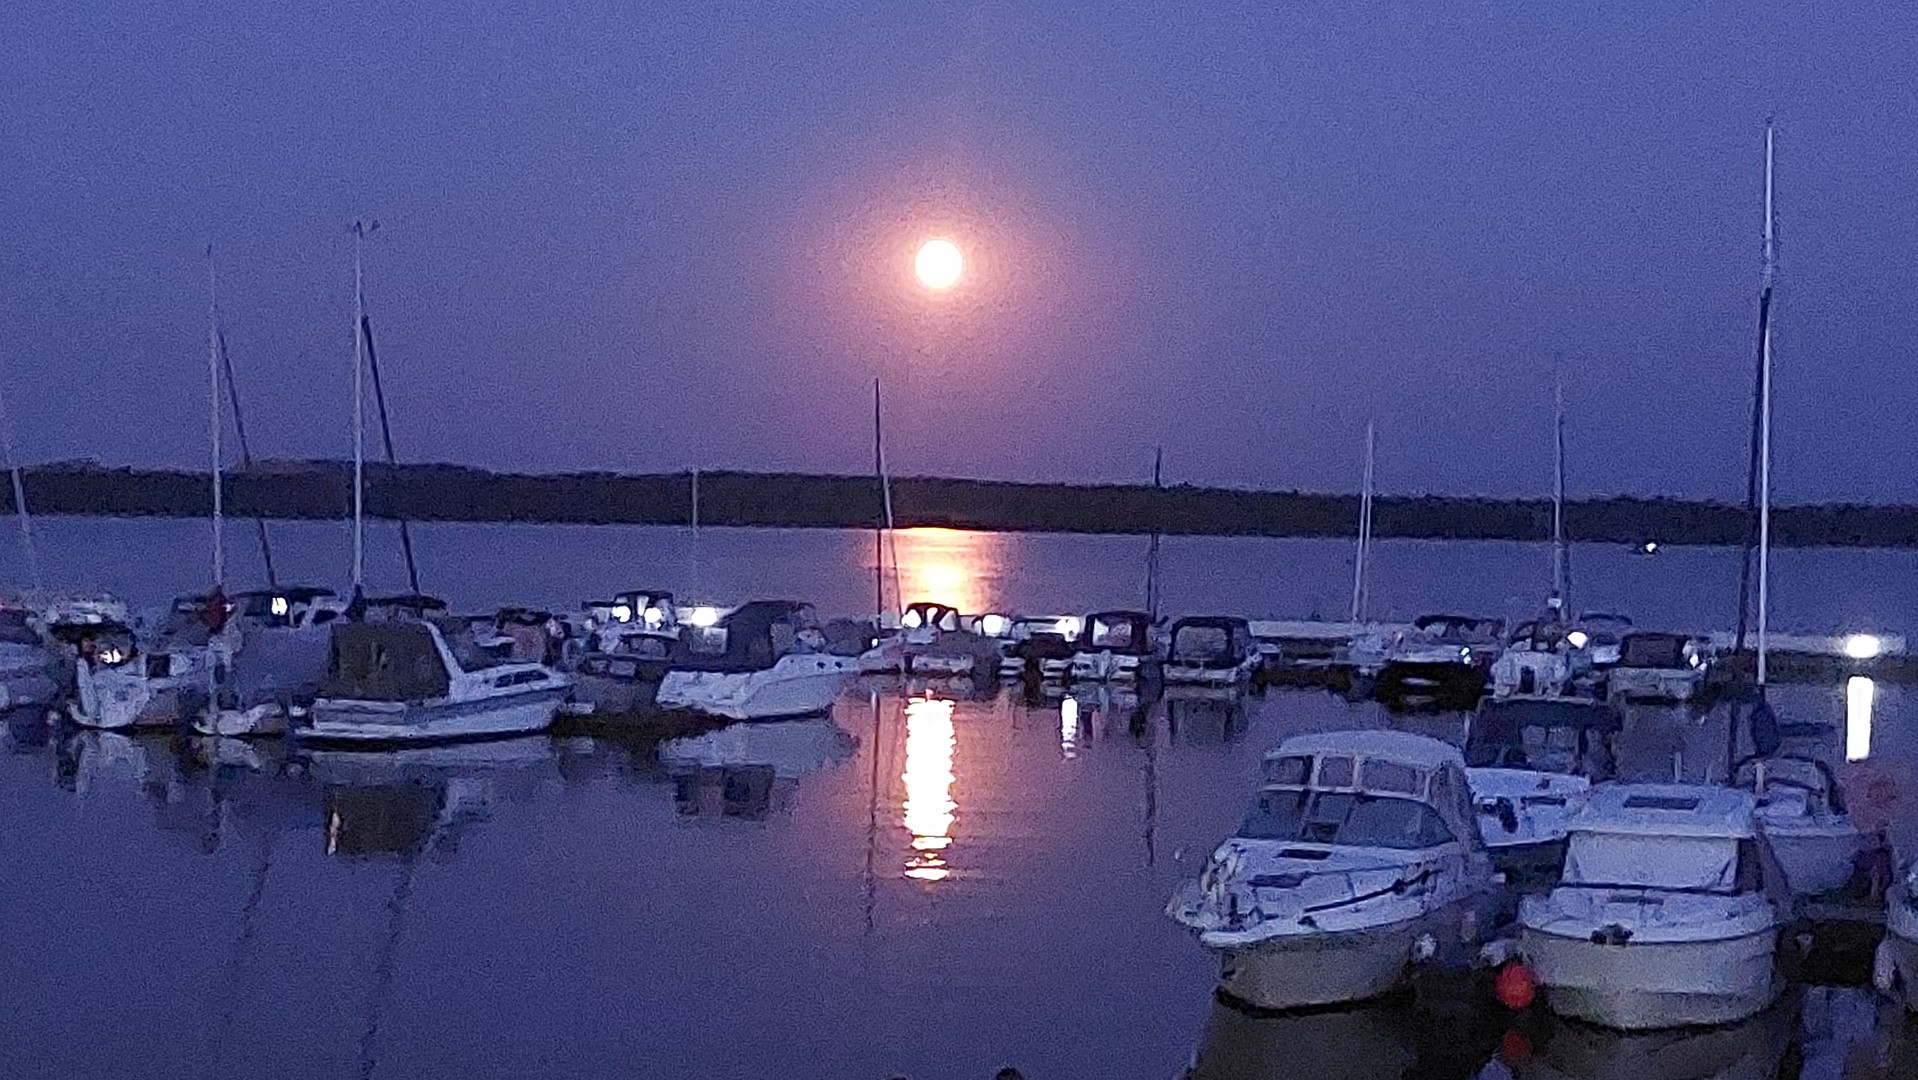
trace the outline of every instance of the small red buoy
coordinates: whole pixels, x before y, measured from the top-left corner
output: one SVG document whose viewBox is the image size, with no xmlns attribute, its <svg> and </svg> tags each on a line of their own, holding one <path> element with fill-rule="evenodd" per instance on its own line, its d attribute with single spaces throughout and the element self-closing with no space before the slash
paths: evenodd
<svg viewBox="0 0 1918 1080">
<path fill-rule="evenodd" d="M 1501 969 L 1495 979 L 1494 988 L 1497 999 L 1508 1008 L 1516 1011 L 1530 1008 L 1536 996 L 1536 982 L 1524 963 L 1514 961 Z"/>
</svg>

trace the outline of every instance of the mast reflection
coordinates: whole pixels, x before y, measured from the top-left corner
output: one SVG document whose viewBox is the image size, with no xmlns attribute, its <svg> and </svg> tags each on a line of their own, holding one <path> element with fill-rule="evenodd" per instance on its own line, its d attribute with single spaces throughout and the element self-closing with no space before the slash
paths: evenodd
<svg viewBox="0 0 1918 1080">
<path fill-rule="evenodd" d="M 905 707 L 907 729 L 903 780 L 907 791 L 902 805 L 902 823 L 911 835 L 911 852 L 906 861 L 905 876 L 924 881 L 940 881 L 951 875 L 946 853 L 952 841 L 951 833 L 957 806 L 951 796 L 955 739 L 954 701 L 925 697 L 913 697 Z"/>
</svg>

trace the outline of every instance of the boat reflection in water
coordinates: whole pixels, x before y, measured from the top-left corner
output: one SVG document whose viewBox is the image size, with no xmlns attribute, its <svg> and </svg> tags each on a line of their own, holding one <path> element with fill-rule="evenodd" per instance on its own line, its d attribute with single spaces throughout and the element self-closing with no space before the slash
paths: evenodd
<svg viewBox="0 0 1918 1080">
<path fill-rule="evenodd" d="M 944 880 L 951 872 L 947 857 L 957 805 L 952 796 L 955 742 L 954 701 L 928 697 L 914 697 L 905 704 L 906 735 L 902 824 L 912 837 L 904 874 L 910 878 L 928 882 Z"/>
<path fill-rule="evenodd" d="M 1245 693 L 1233 688 L 1186 686 L 1172 686 L 1163 691 L 1168 728 L 1173 741 L 1188 745 L 1223 745 L 1234 741 L 1249 728 L 1250 714 Z"/>
<path fill-rule="evenodd" d="M 762 820 L 776 810 L 788 810 L 800 776 L 842 763 L 853 755 L 859 741 L 828 718 L 767 723 L 738 723 L 696 736 L 670 740 L 659 745 L 658 760 L 675 782 L 675 802 L 682 816 Z"/>
<path fill-rule="evenodd" d="M 1461 1024 L 1429 1015 L 1406 1005 L 1379 1004 L 1284 1014 L 1257 1014 L 1216 999 L 1188 1080 L 1464 1080 L 1475 1076 L 1494 1054 L 1500 1029 L 1487 1022 Z"/>
<path fill-rule="evenodd" d="M 377 751 L 317 750 L 300 755 L 299 761 L 312 780 L 320 785 L 326 853 L 342 857 L 412 857 L 426 852 L 453 853 L 462 832 L 490 818 L 494 804 L 502 798 L 531 799 L 554 762 L 552 742 L 543 735 L 494 741 Z"/>
<path fill-rule="evenodd" d="M 1623 1032 L 1557 1019 L 1524 1043 L 1527 1053 L 1506 1055 L 1516 1080 L 1771 1080 L 1781 1075 L 1781 1066 L 1799 1031 L 1799 997 L 1788 993 L 1767 1010 L 1739 1023 L 1717 1027 Z"/>
</svg>

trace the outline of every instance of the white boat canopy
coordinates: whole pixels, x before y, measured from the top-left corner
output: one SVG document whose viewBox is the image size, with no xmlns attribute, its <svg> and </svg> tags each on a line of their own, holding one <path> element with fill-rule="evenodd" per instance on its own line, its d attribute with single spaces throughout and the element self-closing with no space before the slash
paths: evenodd
<svg viewBox="0 0 1918 1080">
<path fill-rule="evenodd" d="M 1594 789 L 1584 809 L 1569 823 L 1570 831 L 1642 836 L 1747 839 L 1756 837 L 1755 800 L 1748 790 L 1697 785 L 1629 784 L 1606 784 Z"/>
<path fill-rule="evenodd" d="M 1457 748 L 1434 738 L 1390 730 L 1349 730 L 1293 736 L 1265 754 L 1265 761 L 1270 763 L 1282 758 L 1334 754 L 1383 759 L 1427 769 L 1437 769 L 1449 764 L 1464 768 L 1463 756 Z"/>
</svg>

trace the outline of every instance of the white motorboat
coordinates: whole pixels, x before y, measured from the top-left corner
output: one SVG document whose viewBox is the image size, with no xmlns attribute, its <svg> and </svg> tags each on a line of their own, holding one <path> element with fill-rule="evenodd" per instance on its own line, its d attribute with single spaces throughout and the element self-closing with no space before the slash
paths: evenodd
<svg viewBox="0 0 1918 1080">
<path fill-rule="evenodd" d="M 329 673 L 305 723 L 294 731 L 304 741 L 396 744 L 492 737 L 540 732 L 549 728 L 571 684 L 565 675 L 541 664 L 501 662 L 480 650 L 472 641 L 470 625 L 462 620 L 432 616 L 364 622 L 358 620 L 333 623 Z"/>
<path fill-rule="evenodd" d="M 1640 631 L 1626 634 L 1620 642 L 1618 659 L 1606 674 L 1608 696 L 1625 701 L 1687 702 L 1698 698 L 1703 690 L 1709 661 L 1706 647 L 1688 635 Z"/>
<path fill-rule="evenodd" d="M 231 600 L 231 615 L 210 642 L 214 655 L 216 686 L 210 707 L 192 719 L 193 730 L 207 736 L 244 737 L 284 735 L 293 716 L 311 707 L 327 674 L 331 656 L 331 623 L 345 617 L 348 604 L 328 589 L 298 586 L 238 593 Z"/>
<path fill-rule="evenodd" d="M 1042 680 L 1059 681 L 1070 675 L 1072 656 L 1084 623 L 1078 616 L 1020 616 L 1013 619 L 1007 633 L 1012 643 L 1011 649 L 1002 651 L 1001 675 L 1007 677 L 1035 677 Z"/>
<path fill-rule="evenodd" d="M 1556 880 L 1562 863 L 1569 824 L 1583 808 L 1593 784 L 1614 777 L 1617 757 L 1613 742 L 1623 723 L 1619 712 L 1604 703 L 1578 698 L 1491 698 L 1485 700 L 1469 724 L 1464 755 L 1481 831 L 1497 865 L 1509 875 L 1527 880 Z"/>
<path fill-rule="evenodd" d="M 1467 963 L 1498 922 L 1502 886 L 1479 834 L 1462 758 L 1456 749 L 1435 739 L 1393 731 L 1351 731 L 1293 737 L 1265 756 L 1263 785 L 1237 834 L 1220 844 L 1196 882 L 1187 882 L 1168 904 L 1168 913 L 1219 957 L 1221 992 L 1260 1008 L 1290 1009 L 1369 999 L 1398 987 L 1418 962 Z"/>
<path fill-rule="evenodd" d="M 1240 686 L 1250 682 L 1262 663 L 1262 658 L 1247 621 L 1236 617 L 1207 616 L 1180 618 L 1172 624 L 1168 640 L 1168 653 L 1163 665 L 1163 677 L 1168 684 L 1193 684 L 1227 686 Z"/>
<path fill-rule="evenodd" d="M 1886 933 L 1877 950 L 1874 967 L 1874 982 L 1879 990 L 1901 1004 L 1909 1012 L 1918 1013 L 1918 859 L 1905 865 L 1887 895 Z"/>
<path fill-rule="evenodd" d="M 1150 680 L 1159 676 L 1160 668 L 1155 630 L 1151 616 L 1140 611 L 1106 611 L 1087 616 L 1070 664 L 1070 676 L 1076 681 L 1096 682 Z"/>
<path fill-rule="evenodd" d="M 1577 681 L 1592 670 L 1590 657 L 1571 635 L 1576 634 L 1563 624 L 1548 620 L 1537 620 L 1524 623 L 1514 630 L 1492 664 L 1490 670 L 1491 694 L 1497 698 L 1520 696 L 1541 697 L 1560 697 L 1577 692 Z"/>
<path fill-rule="evenodd" d="M 1584 810 L 1572 821 L 1562 878 L 1548 895 L 1525 898 L 1520 907 L 1520 953 L 1555 1013 L 1625 1030 L 1728 1024 L 1746 1019 L 1767 1007 L 1782 987 L 1778 961 L 1781 933 L 1792 913 L 1789 891 L 1757 823 L 1757 806 L 1749 792 L 1730 788 L 1683 785 L 1608 784 L 1594 790 Z"/>
<path fill-rule="evenodd" d="M 1794 895 L 1815 896 L 1840 891 L 1852 881 L 1867 841 L 1845 811 L 1834 776 L 1821 760 L 1781 754 L 1745 759 L 1734 770 L 1734 785 L 1751 791 L 1756 799 L 1759 828 L 1764 832 Z"/>
<path fill-rule="evenodd" d="M 1415 620 L 1412 631 L 1398 635 L 1387 648 L 1377 676 L 1376 696 L 1390 707 L 1424 706 L 1466 708 L 1475 706 L 1486 685 L 1488 669 L 1502 647 L 1502 620 L 1454 615 L 1428 615 Z"/>
<path fill-rule="evenodd" d="M 999 641 L 977 631 L 978 621 L 965 618 L 953 607 L 938 602 L 921 601 L 910 604 L 900 616 L 898 628 L 858 658 L 861 672 L 933 676 L 970 676 L 982 670 L 997 675 L 1003 656 Z"/>
<path fill-rule="evenodd" d="M 56 636 L 75 648 L 74 694 L 67 704 L 68 715 L 79 726 L 112 730 L 149 727 L 172 727 L 184 724 L 204 712 L 212 686 L 212 653 L 205 644 L 142 651 L 130 629 L 117 624 L 100 623 L 62 626 Z"/>
<path fill-rule="evenodd" d="M 657 694 L 657 703 L 663 708 L 681 708 L 732 720 L 779 720 L 827 713 L 845 682 L 858 673 L 857 661 L 827 653 L 811 605 L 788 601 L 754 601 L 741 606 L 708 625 L 685 626 Z"/>
</svg>

